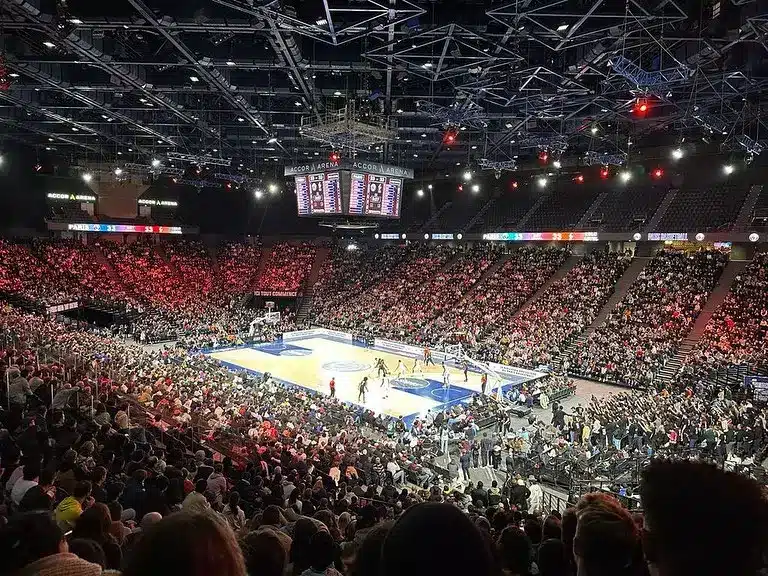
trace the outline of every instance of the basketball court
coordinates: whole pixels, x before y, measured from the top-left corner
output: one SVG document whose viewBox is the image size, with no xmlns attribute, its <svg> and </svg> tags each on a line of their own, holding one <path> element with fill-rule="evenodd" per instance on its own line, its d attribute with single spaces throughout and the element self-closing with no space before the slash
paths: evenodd
<svg viewBox="0 0 768 576">
<path fill-rule="evenodd" d="M 473 394 L 481 392 L 481 372 L 471 366 L 465 383 L 462 368 L 449 363 L 450 387 L 443 386 L 443 367 L 438 359 L 435 366 L 423 367 L 421 354 L 414 348 L 412 354 L 394 352 L 328 337 L 312 336 L 213 352 L 208 354 L 233 370 L 246 370 L 258 377 L 267 372 L 279 381 L 328 394 L 331 377 L 336 379 L 336 398 L 385 414 L 410 420 L 430 409 L 442 409 L 470 399 Z M 386 389 L 381 386 L 382 378 L 378 376 L 375 367 L 377 358 L 382 358 L 390 373 L 390 389 L 385 399 Z M 523 376 L 505 375 L 501 381 L 502 391 L 531 379 Z M 365 376 L 369 378 L 367 394 L 364 401 L 358 399 L 358 385 Z M 487 393 L 498 386 L 498 380 L 489 374 Z M 405 374 L 399 378 L 396 373 L 399 359 L 405 366 Z M 412 373 L 415 356 L 419 356 L 419 368 Z"/>
</svg>

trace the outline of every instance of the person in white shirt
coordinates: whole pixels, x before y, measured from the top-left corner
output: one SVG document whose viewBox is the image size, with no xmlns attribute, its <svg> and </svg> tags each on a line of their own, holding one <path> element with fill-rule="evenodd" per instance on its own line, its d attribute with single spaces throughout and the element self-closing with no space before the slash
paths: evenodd
<svg viewBox="0 0 768 576">
<path fill-rule="evenodd" d="M 402 359 L 399 359 L 398 362 L 395 372 L 398 379 L 403 377 L 406 373 L 406 369 Z"/>
<path fill-rule="evenodd" d="M 24 466 L 22 477 L 13 484 L 10 494 L 11 499 L 14 505 L 19 506 L 23 497 L 29 489 L 37 485 L 39 476 L 40 466 L 29 463 Z"/>
<path fill-rule="evenodd" d="M 394 484 L 399 484 L 403 482 L 404 478 L 404 472 L 400 467 L 394 460 L 390 460 L 387 464 L 386 469 L 392 476 Z"/>
</svg>

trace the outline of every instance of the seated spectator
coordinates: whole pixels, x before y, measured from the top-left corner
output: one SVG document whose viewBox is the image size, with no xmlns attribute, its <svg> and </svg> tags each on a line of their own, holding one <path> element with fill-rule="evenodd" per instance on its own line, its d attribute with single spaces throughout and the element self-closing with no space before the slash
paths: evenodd
<svg viewBox="0 0 768 576">
<path fill-rule="evenodd" d="M 640 494 L 644 512 L 643 549 L 652 574 L 662 576 L 679 576 L 693 574 L 704 576 L 727 574 L 737 576 L 756 576 L 765 566 L 765 553 L 768 548 L 768 503 L 762 486 L 745 476 L 720 470 L 714 466 L 700 462 L 655 460 L 642 471 Z"/>
<path fill-rule="evenodd" d="M 73 528 L 85 508 L 92 502 L 91 493 L 91 483 L 88 481 L 81 481 L 76 484 L 72 494 L 63 499 L 55 509 L 54 514 L 56 520 L 62 530 L 67 531 Z"/>
<path fill-rule="evenodd" d="M 287 565 L 287 551 L 276 534 L 270 530 L 263 529 L 253 531 L 240 538 L 239 543 L 244 557 L 246 569 L 249 575 L 259 574 L 261 576 L 284 576 Z"/>
<path fill-rule="evenodd" d="M 106 561 L 106 568 L 118 570 L 121 566 L 122 556 L 121 548 L 110 531 L 112 522 L 109 510 L 105 504 L 96 503 L 83 512 L 77 520 L 70 539 L 82 539 L 91 540 L 100 546 L 103 551 Z"/>
<path fill-rule="evenodd" d="M 187 576 L 246 576 L 246 569 L 242 553 L 232 531 L 224 521 L 206 513 L 200 514 L 181 512 L 168 516 L 150 528 L 136 544 L 123 567 L 122 576 L 166 576 L 170 574 L 183 574 Z"/>
</svg>

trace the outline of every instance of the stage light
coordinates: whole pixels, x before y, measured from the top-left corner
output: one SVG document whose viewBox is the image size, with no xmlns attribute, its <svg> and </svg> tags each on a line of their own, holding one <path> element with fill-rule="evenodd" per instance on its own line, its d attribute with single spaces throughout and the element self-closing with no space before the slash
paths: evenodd
<svg viewBox="0 0 768 576">
<path fill-rule="evenodd" d="M 563 32 L 568 29 L 568 24 L 562 23 L 564 24 L 559 25 L 556 30 L 559 32 Z"/>
<path fill-rule="evenodd" d="M 278 142 L 278 139 L 275 137 L 270 137 L 268 140 L 268 144 L 274 144 Z"/>
<path fill-rule="evenodd" d="M 596 126 L 592 126 L 590 130 L 591 134 L 596 135 L 598 131 L 598 127 Z"/>
<path fill-rule="evenodd" d="M 432 190 L 433 189 L 433 185 L 431 184 L 430 184 L 427 186 L 428 190 Z"/>
<path fill-rule="evenodd" d="M 607 179 L 609 176 L 609 171 L 607 167 L 604 167 L 600 169 L 600 175 L 601 179 Z"/>
<path fill-rule="evenodd" d="M 681 148 L 677 148 L 673 150 L 672 151 L 671 155 L 674 160 L 678 160 L 683 158 L 684 156 L 684 152 Z"/>
<path fill-rule="evenodd" d="M 156 168 L 160 167 L 161 163 L 162 162 L 158 159 L 153 159 L 151 163 L 152 168 Z"/>
<path fill-rule="evenodd" d="M 464 181 L 470 181 L 472 178 L 472 172 L 469 170 L 465 170 L 462 176 Z"/>
<path fill-rule="evenodd" d="M 549 155 L 548 155 L 547 151 L 543 150 L 539 152 L 538 157 L 538 158 L 541 163 L 545 163 L 548 162 Z"/>
<path fill-rule="evenodd" d="M 459 184 L 457 187 L 458 192 L 463 192 L 463 184 Z"/>
<path fill-rule="evenodd" d="M 114 174 L 117 176 L 119 176 L 123 173 L 122 169 L 118 167 L 114 170 Z"/>
<path fill-rule="evenodd" d="M 637 99 L 633 107 L 633 113 L 638 116 L 642 117 L 646 115 L 650 107 L 647 100 L 643 99 Z"/>
<path fill-rule="evenodd" d="M 195 83 L 199 82 L 199 78 L 196 76 L 193 75 L 189 77 L 189 78 L 191 82 Z"/>
<path fill-rule="evenodd" d="M 539 187 L 543 188 L 547 186 L 548 180 L 546 177 L 539 177 L 537 181 Z"/>
<path fill-rule="evenodd" d="M 260 190 L 255 190 L 254 195 L 257 200 L 259 200 L 263 198 L 263 192 Z"/>
<path fill-rule="evenodd" d="M 92 178 L 92 174 L 87 172 L 82 174 L 82 179 L 87 183 L 91 182 Z"/>
<path fill-rule="evenodd" d="M 625 183 L 629 181 L 631 178 L 631 173 L 628 171 L 624 171 L 620 173 L 620 177 L 621 181 Z"/>
<path fill-rule="evenodd" d="M 418 189 L 416 193 L 418 197 L 423 197 L 424 195 L 424 190 L 422 189 Z"/>
<path fill-rule="evenodd" d="M 662 169 L 658 168 L 657 168 L 653 170 L 652 175 L 654 178 L 658 179 L 662 178 L 664 173 Z"/>
<path fill-rule="evenodd" d="M 729 175 L 733 173 L 735 169 L 733 165 L 729 164 L 727 164 L 723 166 L 723 170 L 726 175 Z"/>
<path fill-rule="evenodd" d="M 227 190 L 231 190 L 232 188 L 232 184 L 231 182 L 227 182 L 225 185 L 225 187 Z"/>
<path fill-rule="evenodd" d="M 330 153 L 329 159 L 332 164 L 337 164 L 339 163 L 341 158 L 340 154 L 336 151 L 334 151 Z"/>
<path fill-rule="evenodd" d="M 443 143 L 447 145 L 452 145 L 456 142 L 458 135 L 457 131 L 451 130 L 447 130 L 443 136 Z"/>
<path fill-rule="evenodd" d="M 511 186 L 513 189 L 517 189 L 518 187 L 518 182 L 516 181 L 512 181 Z"/>
<path fill-rule="evenodd" d="M 48 48 L 51 49 L 55 48 L 55 44 L 49 41 L 45 41 L 44 43 L 43 41 L 43 45 Z"/>
<path fill-rule="evenodd" d="M 561 163 L 559 160 L 555 160 L 553 163 L 553 167 L 557 169 L 561 168 Z"/>
<path fill-rule="evenodd" d="M 268 192 L 269 190 L 270 194 L 276 194 L 279 190 L 277 185 L 273 183 L 270 183 L 268 187 Z"/>
<path fill-rule="evenodd" d="M 479 184 L 473 184 L 471 188 L 472 192 L 475 194 L 479 193 L 480 189 L 480 188 Z"/>
<path fill-rule="evenodd" d="M 584 182 L 584 176 L 580 174 L 578 174 L 574 179 L 575 182 L 580 184 Z"/>
<path fill-rule="evenodd" d="M 4 158 L 1 154 L 0 157 L 0 165 L 1 167 L 4 161 Z"/>
</svg>

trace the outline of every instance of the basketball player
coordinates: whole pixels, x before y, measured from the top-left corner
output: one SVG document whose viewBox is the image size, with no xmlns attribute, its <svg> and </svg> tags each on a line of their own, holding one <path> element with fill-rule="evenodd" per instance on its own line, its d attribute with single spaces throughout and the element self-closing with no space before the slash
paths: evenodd
<svg viewBox="0 0 768 576">
<path fill-rule="evenodd" d="M 425 346 L 424 351 L 424 363 L 425 369 L 430 363 L 434 366 L 436 365 L 435 364 L 432 358 L 432 354 L 430 348 Z"/>
<path fill-rule="evenodd" d="M 385 361 L 381 358 L 376 358 L 376 363 L 377 375 L 382 376 L 387 376 L 389 372 L 387 367 L 384 362 Z"/>
<path fill-rule="evenodd" d="M 417 371 L 422 372 L 421 366 L 420 365 L 420 361 L 418 357 L 414 357 L 414 363 L 412 368 L 411 373 L 416 373 Z"/>
<path fill-rule="evenodd" d="M 366 375 L 359 384 L 358 389 L 358 402 L 362 402 L 365 403 L 366 399 L 365 395 L 366 395 L 368 384 L 368 378 Z"/>
<path fill-rule="evenodd" d="M 402 359 L 399 359 L 398 362 L 396 369 L 396 376 L 398 379 L 402 378 L 405 374 L 406 373 L 406 369 Z"/>
<path fill-rule="evenodd" d="M 443 365 L 444 370 L 443 371 L 443 386 L 446 390 L 450 390 L 450 373 L 445 367 L 445 365 Z"/>
<path fill-rule="evenodd" d="M 381 384 L 381 388 L 383 392 L 383 397 L 384 399 L 388 399 L 389 392 L 391 388 L 390 378 L 386 375 L 385 374 L 382 378 Z"/>
<path fill-rule="evenodd" d="M 463 360 L 463 364 L 464 382 L 468 382 L 468 363 L 466 359 Z"/>
<path fill-rule="evenodd" d="M 335 398 L 336 392 L 336 388 L 335 377 L 332 377 L 332 378 L 329 383 L 330 392 L 330 396 L 331 398 Z"/>
<path fill-rule="evenodd" d="M 487 373 L 483 372 L 482 376 L 481 377 L 481 394 L 484 395 L 486 394 L 487 380 L 488 380 Z"/>
</svg>

